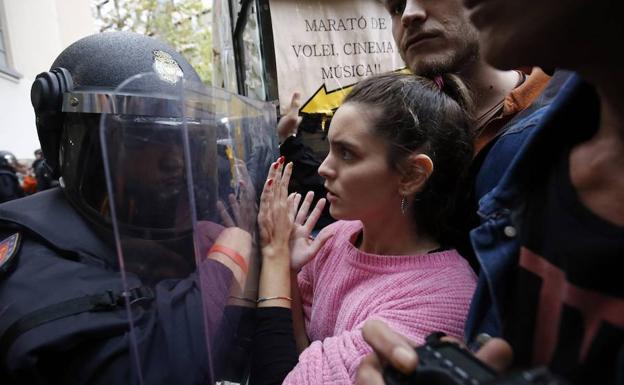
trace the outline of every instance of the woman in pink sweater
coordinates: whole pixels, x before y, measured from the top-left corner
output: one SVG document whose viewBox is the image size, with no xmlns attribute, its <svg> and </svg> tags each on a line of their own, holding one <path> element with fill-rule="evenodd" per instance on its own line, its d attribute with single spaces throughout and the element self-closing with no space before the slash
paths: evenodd
<svg viewBox="0 0 624 385">
<path fill-rule="evenodd" d="M 350 384 L 354 382 L 357 365 L 370 349 L 361 337 L 361 327 L 368 319 L 380 319 L 417 342 L 422 342 L 429 333 L 440 330 L 458 338 L 462 335 L 465 318 L 476 281 L 470 266 L 451 246 L 454 232 L 450 217 L 458 194 L 467 189 L 461 183 L 472 158 L 472 141 L 470 120 L 465 112 L 465 98 L 457 102 L 462 92 L 461 84 L 453 78 L 429 80 L 408 75 L 391 74 L 370 78 L 357 84 L 334 116 L 327 134 L 331 150 L 318 171 L 325 178 L 331 215 L 339 221 L 325 228 L 313 242 L 308 237 L 326 201 L 321 200 L 306 221 L 312 196 L 308 193 L 299 211 L 295 213 L 300 196 L 288 196 L 285 192 L 292 165 L 287 165 L 282 176 L 282 162 L 277 162 L 271 170 L 263 195 L 259 217 L 264 259 L 260 282 L 260 307 L 291 308 L 297 345 L 302 351 L 297 364 L 284 380 L 285 384 Z"/>
</svg>

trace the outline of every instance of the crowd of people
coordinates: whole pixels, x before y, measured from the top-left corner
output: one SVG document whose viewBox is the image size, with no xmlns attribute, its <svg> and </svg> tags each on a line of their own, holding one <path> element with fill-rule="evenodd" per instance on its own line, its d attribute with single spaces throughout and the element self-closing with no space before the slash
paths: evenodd
<svg viewBox="0 0 624 385">
<path fill-rule="evenodd" d="M 622 79 L 624 28 L 619 20 L 624 4 L 614 0 L 463 0 L 384 0 L 397 46 L 412 74 L 379 74 L 357 83 L 334 115 L 328 131 L 329 154 L 317 161 L 297 134 L 299 95 L 277 125 L 280 157 L 275 161 L 273 141 L 249 140 L 250 157 L 238 160 L 216 132 L 201 125 L 213 117 L 201 109 L 192 124 L 181 118 L 174 99 L 152 100 L 177 90 L 176 80 L 198 81 L 197 74 L 181 55 L 157 40 L 132 33 L 107 33 L 82 39 L 61 53 L 48 72 L 40 75 L 33 86 L 33 101 L 43 151 L 49 176 L 62 178 L 62 187 L 0 205 L 0 378 L 3 384 L 189 384 L 228 381 L 255 384 L 385 384 L 391 367 L 408 376 L 423 366 L 415 349 L 436 333 L 501 375 L 545 366 L 550 372 L 524 376 L 521 383 L 624 384 L 624 288 L 620 279 L 624 241 L 624 140 Z M 59 95 L 76 91 L 97 96 L 124 83 L 123 103 L 111 108 L 93 103 L 65 105 Z M 97 126 L 108 127 L 112 138 L 123 138 L 115 148 L 98 133 Z M 217 129 L 229 133 L 228 119 L 220 119 Z M 457 381 L 470 374 L 467 369 L 453 372 Z M 136 75 L 157 72 L 163 81 Z M 93 101 L 116 100 L 117 94 L 108 94 Z M 404 383 L 423 383 L 414 375 Z M 115 111 L 100 122 L 100 112 Z"/>
<path fill-rule="evenodd" d="M 52 179 L 47 169 L 43 158 L 42 151 L 39 149 L 34 152 L 35 158 L 30 167 L 25 164 L 19 162 L 15 155 L 9 151 L 0 151 L 0 203 L 5 202 L 48 189 L 57 185 L 58 183 Z"/>
</svg>

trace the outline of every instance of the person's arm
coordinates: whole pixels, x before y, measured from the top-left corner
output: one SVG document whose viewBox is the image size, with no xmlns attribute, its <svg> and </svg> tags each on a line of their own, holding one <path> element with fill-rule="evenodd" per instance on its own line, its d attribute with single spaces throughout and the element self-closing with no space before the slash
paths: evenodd
<svg viewBox="0 0 624 385">
<path fill-rule="evenodd" d="M 353 383 L 357 375 L 358 366 L 367 355 L 371 353 L 371 347 L 367 344 L 362 335 L 362 324 L 338 334 L 319 340 L 312 341 L 308 347 L 300 354 L 298 363 L 285 379 L 283 384 L 290 385 L 301 385 L 324 384 L 330 381 L 341 383 Z M 396 325 L 400 323 L 399 319 L 410 320 L 411 325 L 401 325 L 403 330 L 409 329 L 413 336 L 415 328 L 420 327 L 423 335 L 425 333 L 422 329 L 422 322 L 414 317 L 413 312 L 397 312 L 393 315 L 384 312 L 373 315 L 374 319 L 382 319 Z"/>
<path fill-rule="evenodd" d="M 283 380 L 297 363 L 298 355 L 293 330 L 293 322 L 291 314 L 291 302 L 285 298 L 290 298 L 290 268 L 289 259 L 281 257 L 290 255 L 288 247 L 282 248 L 263 249 L 263 263 L 260 275 L 259 288 L 259 298 L 267 300 L 258 303 L 256 311 L 256 328 L 252 350 L 252 363 L 250 379 L 250 385 L 274 385 L 282 384 Z"/>
<path fill-rule="evenodd" d="M 279 385 L 298 362 L 298 355 L 293 334 L 292 319 L 290 309 L 283 307 L 276 306 L 256 308 L 256 323 L 252 346 L 252 356 L 250 378 L 250 385 Z"/>
<path fill-rule="evenodd" d="M 251 236 L 248 232 L 236 227 L 230 227 L 222 230 L 216 239 L 210 250 L 209 250 L 206 258 L 219 262 L 227 267 L 232 273 L 237 284 L 232 287 L 231 295 L 235 297 L 242 296 L 242 291 L 245 285 L 251 256 Z"/>
<path fill-rule="evenodd" d="M 306 332 L 303 308 L 301 296 L 297 282 L 297 273 L 291 270 L 291 293 L 293 301 L 292 304 L 292 317 L 294 336 L 296 343 L 297 349 L 299 353 L 303 352 L 310 344 L 310 342 Z"/>
<path fill-rule="evenodd" d="M 289 248 L 263 249 L 263 263 L 260 275 L 259 298 L 267 300 L 258 303 L 256 311 L 256 328 L 252 350 L 252 363 L 250 379 L 250 385 L 276 385 L 281 384 L 287 375 L 297 363 L 298 355 L 293 330 L 293 322 L 291 314 L 291 302 L 287 299 L 290 295 L 290 266 L 288 258 L 280 258 L 284 255 L 289 256 Z"/>
<path fill-rule="evenodd" d="M 257 385 L 280 384 L 297 362 L 297 351 L 292 327 L 290 288 L 290 250 L 289 241 L 294 219 L 294 196 L 288 197 L 287 188 L 293 164 L 288 164 L 282 174 L 283 161 L 282 157 L 280 160 L 272 165 L 262 194 L 258 221 L 263 261 L 260 273 L 256 317 L 257 322 L 252 349 L 252 360 L 250 384 Z"/>
<path fill-rule="evenodd" d="M 253 351 L 251 384 L 277 384 L 282 382 L 288 373 L 297 364 L 297 350 L 295 340 L 308 344 L 297 287 L 296 271 L 316 253 L 330 235 L 324 235 L 313 241 L 309 236 L 323 208 L 324 200 L 307 216 L 313 195 L 309 194 L 298 209 L 302 197 L 298 194 L 288 195 L 288 184 L 293 168 L 292 162 L 286 165 L 282 174 L 284 157 L 272 165 L 262 194 L 258 220 L 263 262 L 260 274 L 257 316 L 258 322 Z M 297 249 L 295 255 L 291 255 L 293 248 Z"/>
<path fill-rule="evenodd" d="M 283 383 L 300 385 L 311 384 L 321 384 L 328 381 L 351 383 L 355 381 L 358 366 L 363 358 L 371 352 L 371 348 L 363 339 L 361 330 L 366 321 L 376 319 L 381 320 L 420 344 L 433 331 L 441 331 L 452 336 L 461 336 L 466 312 L 474 287 L 474 277 L 466 265 L 459 268 L 451 267 L 438 270 L 437 274 L 432 274 L 417 280 L 405 278 L 402 283 L 390 286 L 384 286 L 385 290 L 375 290 L 376 296 L 374 302 L 379 304 L 371 308 L 366 299 L 362 298 L 360 303 L 349 303 L 349 308 L 362 308 L 362 310 L 353 312 L 346 318 L 341 319 L 340 327 L 343 331 L 333 335 L 325 335 L 313 341 L 307 349 L 300 355 L 299 362 Z M 305 283 L 300 276 L 299 280 L 302 290 L 306 290 Z M 394 277 L 387 277 L 392 282 Z M 346 297 L 349 293 L 342 293 Z"/>
<path fill-rule="evenodd" d="M 294 227 L 295 207 L 295 194 L 288 196 L 287 189 L 293 167 L 292 162 L 284 167 L 284 158 L 282 157 L 272 165 L 262 193 L 258 219 L 260 234 L 261 252 L 263 264 L 260 274 L 258 307 L 278 306 L 290 309 L 292 300 L 290 296 L 290 265 L 291 256 L 290 237 Z"/>
<path fill-rule="evenodd" d="M 301 106 L 301 94 L 298 92 L 294 92 L 291 97 L 291 102 L 285 114 L 281 118 L 278 123 L 277 130 L 278 138 L 281 145 L 290 138 L 296 136 L 298 128 L 302 121 L 302 117 L 299 114 L 299 110 Z"/>
<path fill-rule="evenodd" d="M 258 308 L 269 307 L 281 307 L 291 309 L 291 300 L 289 299 L 291 295 L 290 266 L 290 250 L 287 243 L 279 247 L 267 249 L 263 248 L 262 254 L 263 262 L 260 274 L 259 289 L 259 299 Z"/>
<path fill-rule="evenodd" d="M 325 199 L 320 199 L 308 217 L 308 213 L 313 201 L 314 196 L 314 192 L 308 192 L 297 212 L 294 222 L 294 228 L 290 239 L 291 253 L 291 295 L 293 300 L 292 305 L 292 314 L 295 339 L 300 353 L 309 346 L 310 342 L 306 332 L 303 306 L 300 289 L 297 280 L 297 274 L 301 271 L 302 267 L 315 257 L 319 251 L 333 235 L 333 230 L 326 228 L 315 238 L 311 238 L 311 233 L 320 217 L 326 203 Z M 298 206 L 301 196 L 297 195 L 294 203 Z"/>
<path fill-rule="evenodd" d="M 296 135 L 302 119 L 298 114 L 301 105 L 300 100 L 300 94 L 295 92 L 292 97 L 291 103 L 286 113 L 280 120 L 277 127 L 277 131 L 280 143 L 280 155 L 284 156 L 286 162 L 292 162 L 294 165 L 291 187 L 297 192 L 313 191 L 317 199 L 325 196 L 324 179 L 318 175 L 318 169 L 321 163 L 314 154 L 311 148 L 305 145 L 301 137 Z"/>
</svg>

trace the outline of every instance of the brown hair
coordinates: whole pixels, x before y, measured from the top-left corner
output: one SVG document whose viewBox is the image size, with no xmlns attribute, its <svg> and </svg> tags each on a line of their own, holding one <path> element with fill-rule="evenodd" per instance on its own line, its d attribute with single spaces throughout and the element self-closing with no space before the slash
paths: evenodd
<svg viewBox="0 0 624 385">
<path fill-rule="evenodd" d="M 388 154 L 388 163 L 399 172 L 403 164 L 411 153 L 420 153 L 428 155 L 433 161 L 434 169 L 425 186 L 415 199 L 412 211 L 418 226 L 442 243 L 451 243 L 455 233 L 451 218 L 460 193 L 468 193 L 470 186 L 465 185 L 464 180 L 473 155 L 472 121 L 470 112 L 472 104 L 469 91 L 456 75 L 443 75 L 435 80 L 408 74 L 392 73 L 370 77 L 358 83 L 345 99 L 344 103 L 360 103 L 381 109 L 372 124 L 374 132 L 389 143 L 391 149 Z"/>
</svg>

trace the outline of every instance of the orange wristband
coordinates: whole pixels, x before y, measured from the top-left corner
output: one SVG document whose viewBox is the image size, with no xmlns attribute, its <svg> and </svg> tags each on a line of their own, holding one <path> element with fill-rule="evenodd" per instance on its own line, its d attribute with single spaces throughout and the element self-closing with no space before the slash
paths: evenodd
<svg viewBox="0 0 624 385">
<path fill-rule="evenodd" d="M 234 250 L 224 246 L 218 244 L 214 244 L 208 252 L 208 254 L 215 252 L 221 253 L 227 256 L 241 268 L 246 275 L 248 272 L 248 268 L 247 264 L 242 256 Z"/>
</svg>

